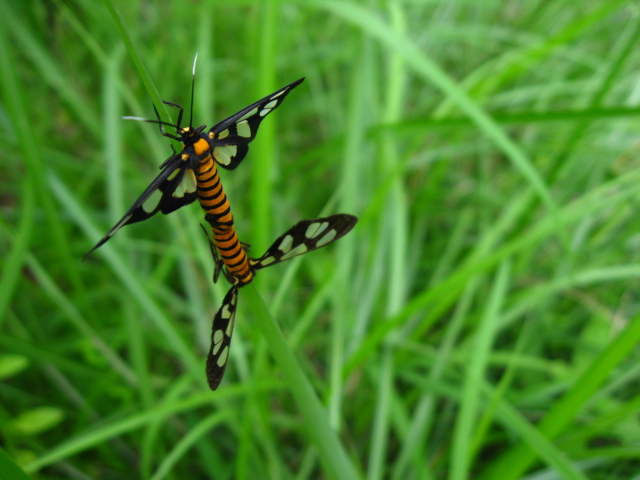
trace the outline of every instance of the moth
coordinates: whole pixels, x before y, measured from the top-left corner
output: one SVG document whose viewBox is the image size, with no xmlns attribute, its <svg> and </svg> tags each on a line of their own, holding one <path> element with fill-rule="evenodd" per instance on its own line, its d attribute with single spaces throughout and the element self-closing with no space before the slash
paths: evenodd
<svg viewBox="0 0 640 480">
<path fill-rule="evenodd" d="M 182 149 L 165 160 L 160 167 L 161 172 L 144 191 L 124 215 L 94 247 L 87 253 L 85 257 L 104 244 L 123 226 L 147 220 L 159 212 L 167 214 L 193 202 L 197 199 L 209 218 L 214 218 L 221 224 L 233 225 L 233 218 L 229 203 L 218 174 L 217 165 L 227 170 L 233 170 L 244 160 L 249 148 L 248 144 L 254 139 L 264 118 L 280 106 L 290 91 L 304 81 L 303 77 L 281 88 L 216 124 L 205 132 L 206 124 L 193 129 L 193 89 L 195 77 L 196 54 L 192 74 L 191 115 L 188 126 L 182 127 L 184 108 L 177 104 L 166 101 L 162 103 L 179 109 L 176 125 L 161 121 L 156 109 L 157 121 L 134 117 L 123 118 L 158 124 L 161 135 L 181 141 Z M 165 126 L 175 128 L 175 134 L 164 131 Z"/>
<path fill-rule="evenodd" d="M 207 381 L 212 390 L 217 389 L 223 377 L 229 357 L 229 352 L 236 314 L 239 289 L 252 281 L 257 270 L 280 263 L 294 257 L 320 248 L 336 241 L 351 231 L 357 222 L 357 218 L 349 214 L 337 214 L 327 217 L 301 221 L 277 238 L 260 258 L 250 258 L 247 254 L 245 246 L 234 240 L 231 254 L 225 257 L 226 245 L 221 246 L 214 226 L 214 240 L 209 239 L 215 266 L 213 282 L 217 281 L 219 272 L 223 270 L 228 281 L 232 284 L 213 320 L 211 344 L 207 357 L 206 366 Z"/>
</svg>

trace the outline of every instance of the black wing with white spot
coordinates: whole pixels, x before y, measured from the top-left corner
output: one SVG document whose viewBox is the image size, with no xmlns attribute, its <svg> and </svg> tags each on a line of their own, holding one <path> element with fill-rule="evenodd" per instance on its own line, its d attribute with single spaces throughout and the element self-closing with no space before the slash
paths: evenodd
<svg viewBox="0 0 640 480">
<path fill-rule="evenodd" d="M 225 296 L 221 307 L 215 315 L 213 320 L 211 346 L 207 356 L 206 367 L 206 374 L 208 383 L 211 390 L 216 390 L 222 379 L 228 362 L 230 345 L 235 321 L 238 293 L 238 288 L 235 284 Z"/>
<path fill-rule="evenodd" d="M 278 238 L 261 258 L 250 260 L 252 270 L 257 270 L 289 259 L 332 243 L 347 234 L 357 223 L 357 217 L 347 214 L 337 214 L 332 216 L 311 220 L 304 220 L 298 223 Z"/>
<path fill-rule="evenodd" d="M 121 219 L 85 256 L 86 257 L 109 240 L 121 227 L 148 219 L 160 211 L 165 215 L 193 202 L 197 197 L 196 186 L 196 178 L 192 169 L 188 167 L 188 162 L 183 161 L 180 155 L 173 155 L 164 164 L 164 169 L 145 190 Z"/>
<path fill-rule="evenodd" d="M 253 271 L 282 262 L 296 256 L 325 246 L 343 237 L 356 225 L 358 219 L 354 216 L 347 214 L 339 214 L 312 220 L 305 220 L 298 223 L 278 238 L 262 257 L 258 259 L 250 259 L 250 267 Z M 206 362 L 206 374 L 209 385 L 212 390 L 217 389 L 223 377 L 228 361 L 231 341 L 235 320 L 239 287 L 244 284 L 237 283 L 231 287 L 224 299 L 222 305 L 214 317 L 213 321 L 211 345 Z M 214 253 L 214 259 L 218 264 L 217 255 Z"/>
<path fill-rule="evenodd" d="M 255 137 L 261 122 L 270 112 L 274 110 L 282 103 L 289 92 L 305 79 L 301 78 L 254 103 L 215 125 L 208 131 L 208 135 L 215 160 L 225 169 L 233 170 L 241 163 L 248 151 L 248 145 Z"/>
</svg>

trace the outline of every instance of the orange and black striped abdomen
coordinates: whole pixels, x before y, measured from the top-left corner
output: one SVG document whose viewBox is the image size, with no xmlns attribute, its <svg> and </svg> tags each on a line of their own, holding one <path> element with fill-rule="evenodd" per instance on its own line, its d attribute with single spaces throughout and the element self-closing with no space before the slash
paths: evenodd
<svg viewBox="0 0 640 480">
<path fill-rule="evenodd" d="M 241 285 L 247 284 L 252 280 L 253 274 L 250 268 L 249 259 L 235 231 L 233 217 L 228 199 L 222 185 L 217 169 L 216 163 L 212 158 L 210 146 L 206 140 L 200 139 L 192 145 L 200 160 L 199 168 L 196 174 L 198 200 L 206 213 L 205 220 L 211 225 L 213 233 L 213 241 L 222 261 L 230 275 Z"/>
<path fill-rule="evenodd" d="M 249 262 L 249 258 L 245 250 L 240 242 L 234 227 L 220 227 L 212 225 L 213 237 L 213 241 L 228 272 L 236 284 L 241 286 L 250 283 L 254 275 Z"/>
<path fill-rule="evenodd" d="M 210 218 L 209 223 L 217 225 L 230 227 L 233 226 L 233 218 L 228 199 L 223 189 L 220 177 L 217 171 L 217 167 L 210 154 L 200 162 L 200 167 L 196 173 L 197 190 L 198 200 L 200 204 Z"/>
</svg>

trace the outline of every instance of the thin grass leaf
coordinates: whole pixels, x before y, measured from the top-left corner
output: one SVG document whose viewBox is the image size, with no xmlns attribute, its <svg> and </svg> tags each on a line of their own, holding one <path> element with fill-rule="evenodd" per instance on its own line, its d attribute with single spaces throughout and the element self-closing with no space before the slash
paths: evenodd
<svg viewBox="0 0 640 480">
<path fill-rule="evenodd" d="M 30 480 L 31 478 L 26 472 L 15 463 L 11 457 L 7 454 L 5 450 L 0 447 L 0 477 L 15 480 Z"/>
<path fill-rule="evenodd" d="M 536 431 L 550 439 L 557 437 L 566 427 L 587 401 L 612 372 L 625 358 L 628 354 L 640 342 L 640 315 L 637 315 L 595 359 L 577 380 L 570 390 L 559 400 L 536 427 Z M 535 457 L 529 446 L 519 445 L 511 449 L 481 475 L 479 479 L 503 478 L 507 480 L 518 478 L 530 463 L 534 461 Z"/>
<path fill-rule="evenodd" d="M 331 478 L 345 480 L 358 479 L 360 477 L 335 432 L 330 425 L 327 414 L 313 390 L 308 380 L 298 365 L 296 358 L 288 346 L 277 324 L 268 311 L 263 301 L 252 286 L 247 286 L 242 292 L 256 319 L 256 326 L 266 338 L 270 353 L 276 361 L 285 378 L 285 383 L 293 396 L 304 419 L 306 434 L 318 451 L 319 456 Z"/>
</svg>

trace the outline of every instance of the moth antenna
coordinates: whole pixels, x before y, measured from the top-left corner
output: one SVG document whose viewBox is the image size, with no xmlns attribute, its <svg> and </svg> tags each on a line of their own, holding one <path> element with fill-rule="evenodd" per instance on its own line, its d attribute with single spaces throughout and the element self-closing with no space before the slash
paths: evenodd
<svg viewBox="0 0 640 480">
<path fill-rule="evenodd" d="M 192 76 L 195 76 L 196 65 L 198 56 L 198 52 L 196 52 L 193 64 L 192 71 Z"/>
<path fill-rule="evenodd" d="M 192 127 L 193 110 L 194 100 L 194 96 L 195 74 L 196 66 L 198 55 L 197 51 L 196 53 L 193 64 L 192 71 L 192 87 L 191 91 L 190 112 L 190 119 L 189 126 Z"/>
<path fill-rule="evenodd" d="M 147 122 L 148 120 L 141 117 L 129 116 L 122 116 L 121 119 L 126 120 L 140 121 Z"/>
</svg>

